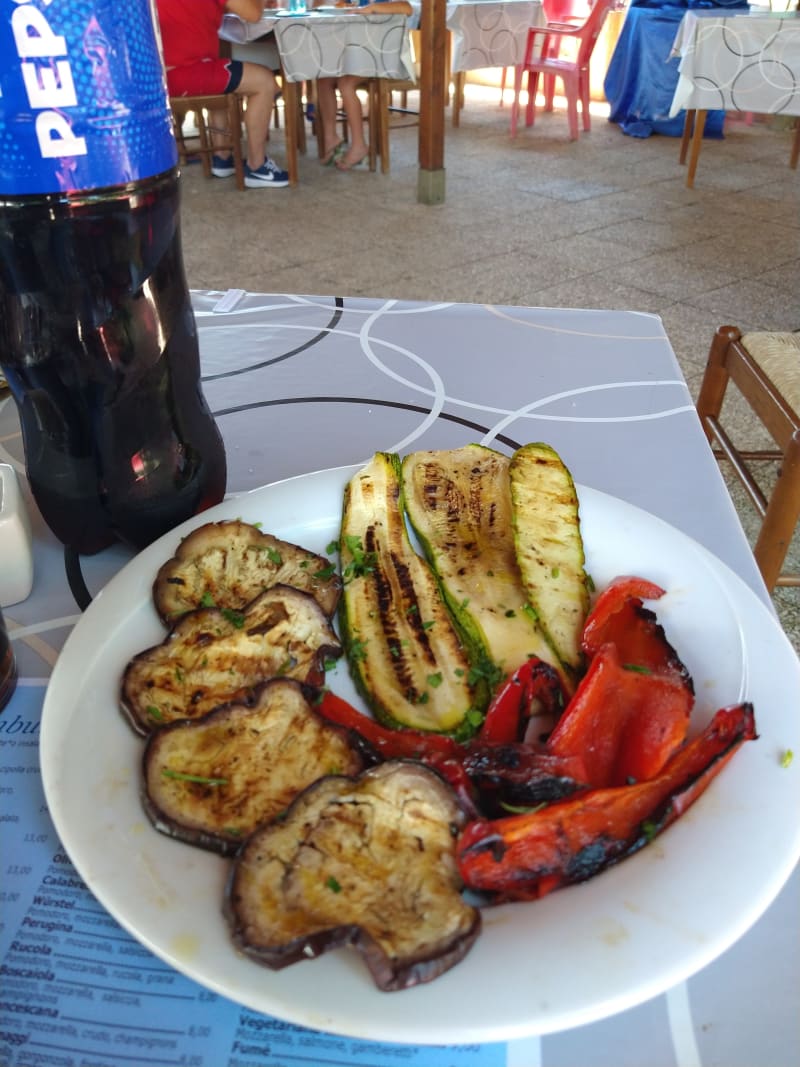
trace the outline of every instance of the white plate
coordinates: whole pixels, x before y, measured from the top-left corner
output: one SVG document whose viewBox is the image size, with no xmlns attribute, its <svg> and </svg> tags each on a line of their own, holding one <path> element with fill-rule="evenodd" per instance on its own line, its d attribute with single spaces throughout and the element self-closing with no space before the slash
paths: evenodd
<svg viewBox="0 0 800 1067">
<path fill-rule="evenodd" d="M 252 1009 L 325 1031 L 386 1041 L 441 1044 L 497 1041 L 565 1029 L 597 1020 L 648 999 L 702 968 L 740 937 L 772 902 L 800 856 L 800 757 L 785 769 L 779 761 L 786 748 L 800 755 L 800 664 L 771 613 L 741 581 L 704 549 L 667 524 L 617 499 L 579 486 L 588 567 L 599 589 L 617 574 L 642 574 L 670 590 L 654 607 L 668 634 L 694 675 L 698 700 L 694 721 L 698 730 L 718 707 L 746 697 L 754 702 L 759 740 L 745 744 L 691 810 L 651 846 L 587 883 L 554 893 L 539 902 L 485 910 L 483 933 L 466 960 L 432 983 L 399 993 L 378 993 L 357 953 L 345 949 L 274 973 L 235 953 L 220 909 L 228 863 L 219 857 L 171 840 L 151 829 L 138 800 L 141 743 L 116 709 L 119 678 L 128 658 L 164 637 L 149 596 L 155 572 L 190 528 L 212 520 L 241 516 L 284 538 L 321 552 L 338 535 L 342 490 L 355 468 L 341 468 L 292 479 L 230 499 L 172 532 L 132 560 L 95 599 L 68 639 L 53 673 L 42 712 L 41 763 L 48 805 L 60 837 L 81 877 L 113 916 L 156 955 L 208 988 Z M 349 680 L 341 667 L 331 681 L 333 689 L 355 700 Z"/>
</svg>

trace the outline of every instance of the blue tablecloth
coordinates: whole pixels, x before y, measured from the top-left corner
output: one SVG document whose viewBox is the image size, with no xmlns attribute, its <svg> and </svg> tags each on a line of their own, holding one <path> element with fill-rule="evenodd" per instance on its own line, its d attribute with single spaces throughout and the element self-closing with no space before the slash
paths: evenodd
<svg viewBox="0 0 800 1067">
<path fill-rule="evenodd" d="M 629 8 L 604 81 L 604 90 L 610 106 L 609 121 L 619 124 L 624 133 L 644 139 L 654 133 L 670 136 L 681 136 L 684 127 L 685 111 L 670 119 L 669 113 L 678 78 L 678 58 L 668 59 L 680 23 L 687 9 L 684 5 L 659 7 L 633 6 Z M 721 138 L 725 111 L 708 111 L 704 137 Z"/>
</svg>

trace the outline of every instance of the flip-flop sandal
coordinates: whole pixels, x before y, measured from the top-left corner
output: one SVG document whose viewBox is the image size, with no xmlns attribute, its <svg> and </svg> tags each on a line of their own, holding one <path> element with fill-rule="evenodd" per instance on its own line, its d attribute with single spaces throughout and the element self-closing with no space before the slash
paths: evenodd
<svg viewBox="0 0 800 1067">
<path fill-rule="evenodd" d="M 321 160 L 322 165 L 329 167 L 337 163 L 340 158 L 347 152 L 347 146 L 345 142 L 341 142 L 331 150 L 326 157 Z"/>
<path fill-rule="evenodd" d="M 341 158 L 336 161 L 337 168 L 342 171 L 349 171 L 360 167 L 367 164 L 368 158 L 368 151 L 359 159 L 351 163 L 345 163 Z"/>
</svg>

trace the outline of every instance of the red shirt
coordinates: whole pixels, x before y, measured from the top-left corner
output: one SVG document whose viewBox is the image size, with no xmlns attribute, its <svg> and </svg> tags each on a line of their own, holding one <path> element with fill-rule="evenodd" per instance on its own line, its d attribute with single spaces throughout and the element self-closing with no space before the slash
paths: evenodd
<svg viewBox="0 0 800 1067">
<path fill-rule="evenodd" d="M 226 0 L 157 0 L 157 8 L 162 40 L 165 66 L 170 67 L 187 65 L 219 56 L 220 44 L 218 33 L 226 7 Z"/>
</svg>

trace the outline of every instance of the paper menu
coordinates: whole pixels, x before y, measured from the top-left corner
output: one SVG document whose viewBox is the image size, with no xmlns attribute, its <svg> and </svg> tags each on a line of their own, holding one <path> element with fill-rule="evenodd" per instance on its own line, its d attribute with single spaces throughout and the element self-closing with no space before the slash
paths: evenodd
<svg viewBox="0 0 800 1067">
<path fill-rule="evenodd" d="M 362 1067 L 415 1064 L 425 1067 L 507 1067 L 506 1044 L 421 1047 L 358 1040 L 317 1032 L 250 1011 L 194 983 L 162 962 L 123 930 L 92 896 L 62 849 L 47 812 L 38 764 L 38 736 L 44 684 L 26 684 L 24 679 L 0 720 L 0 974 L 0 1063 L 4 1067 L 33 1067 L 42 1063 L 59 1067 L 268 1067 L 293 1064 L 358 1065 Z"/>
</svg>

